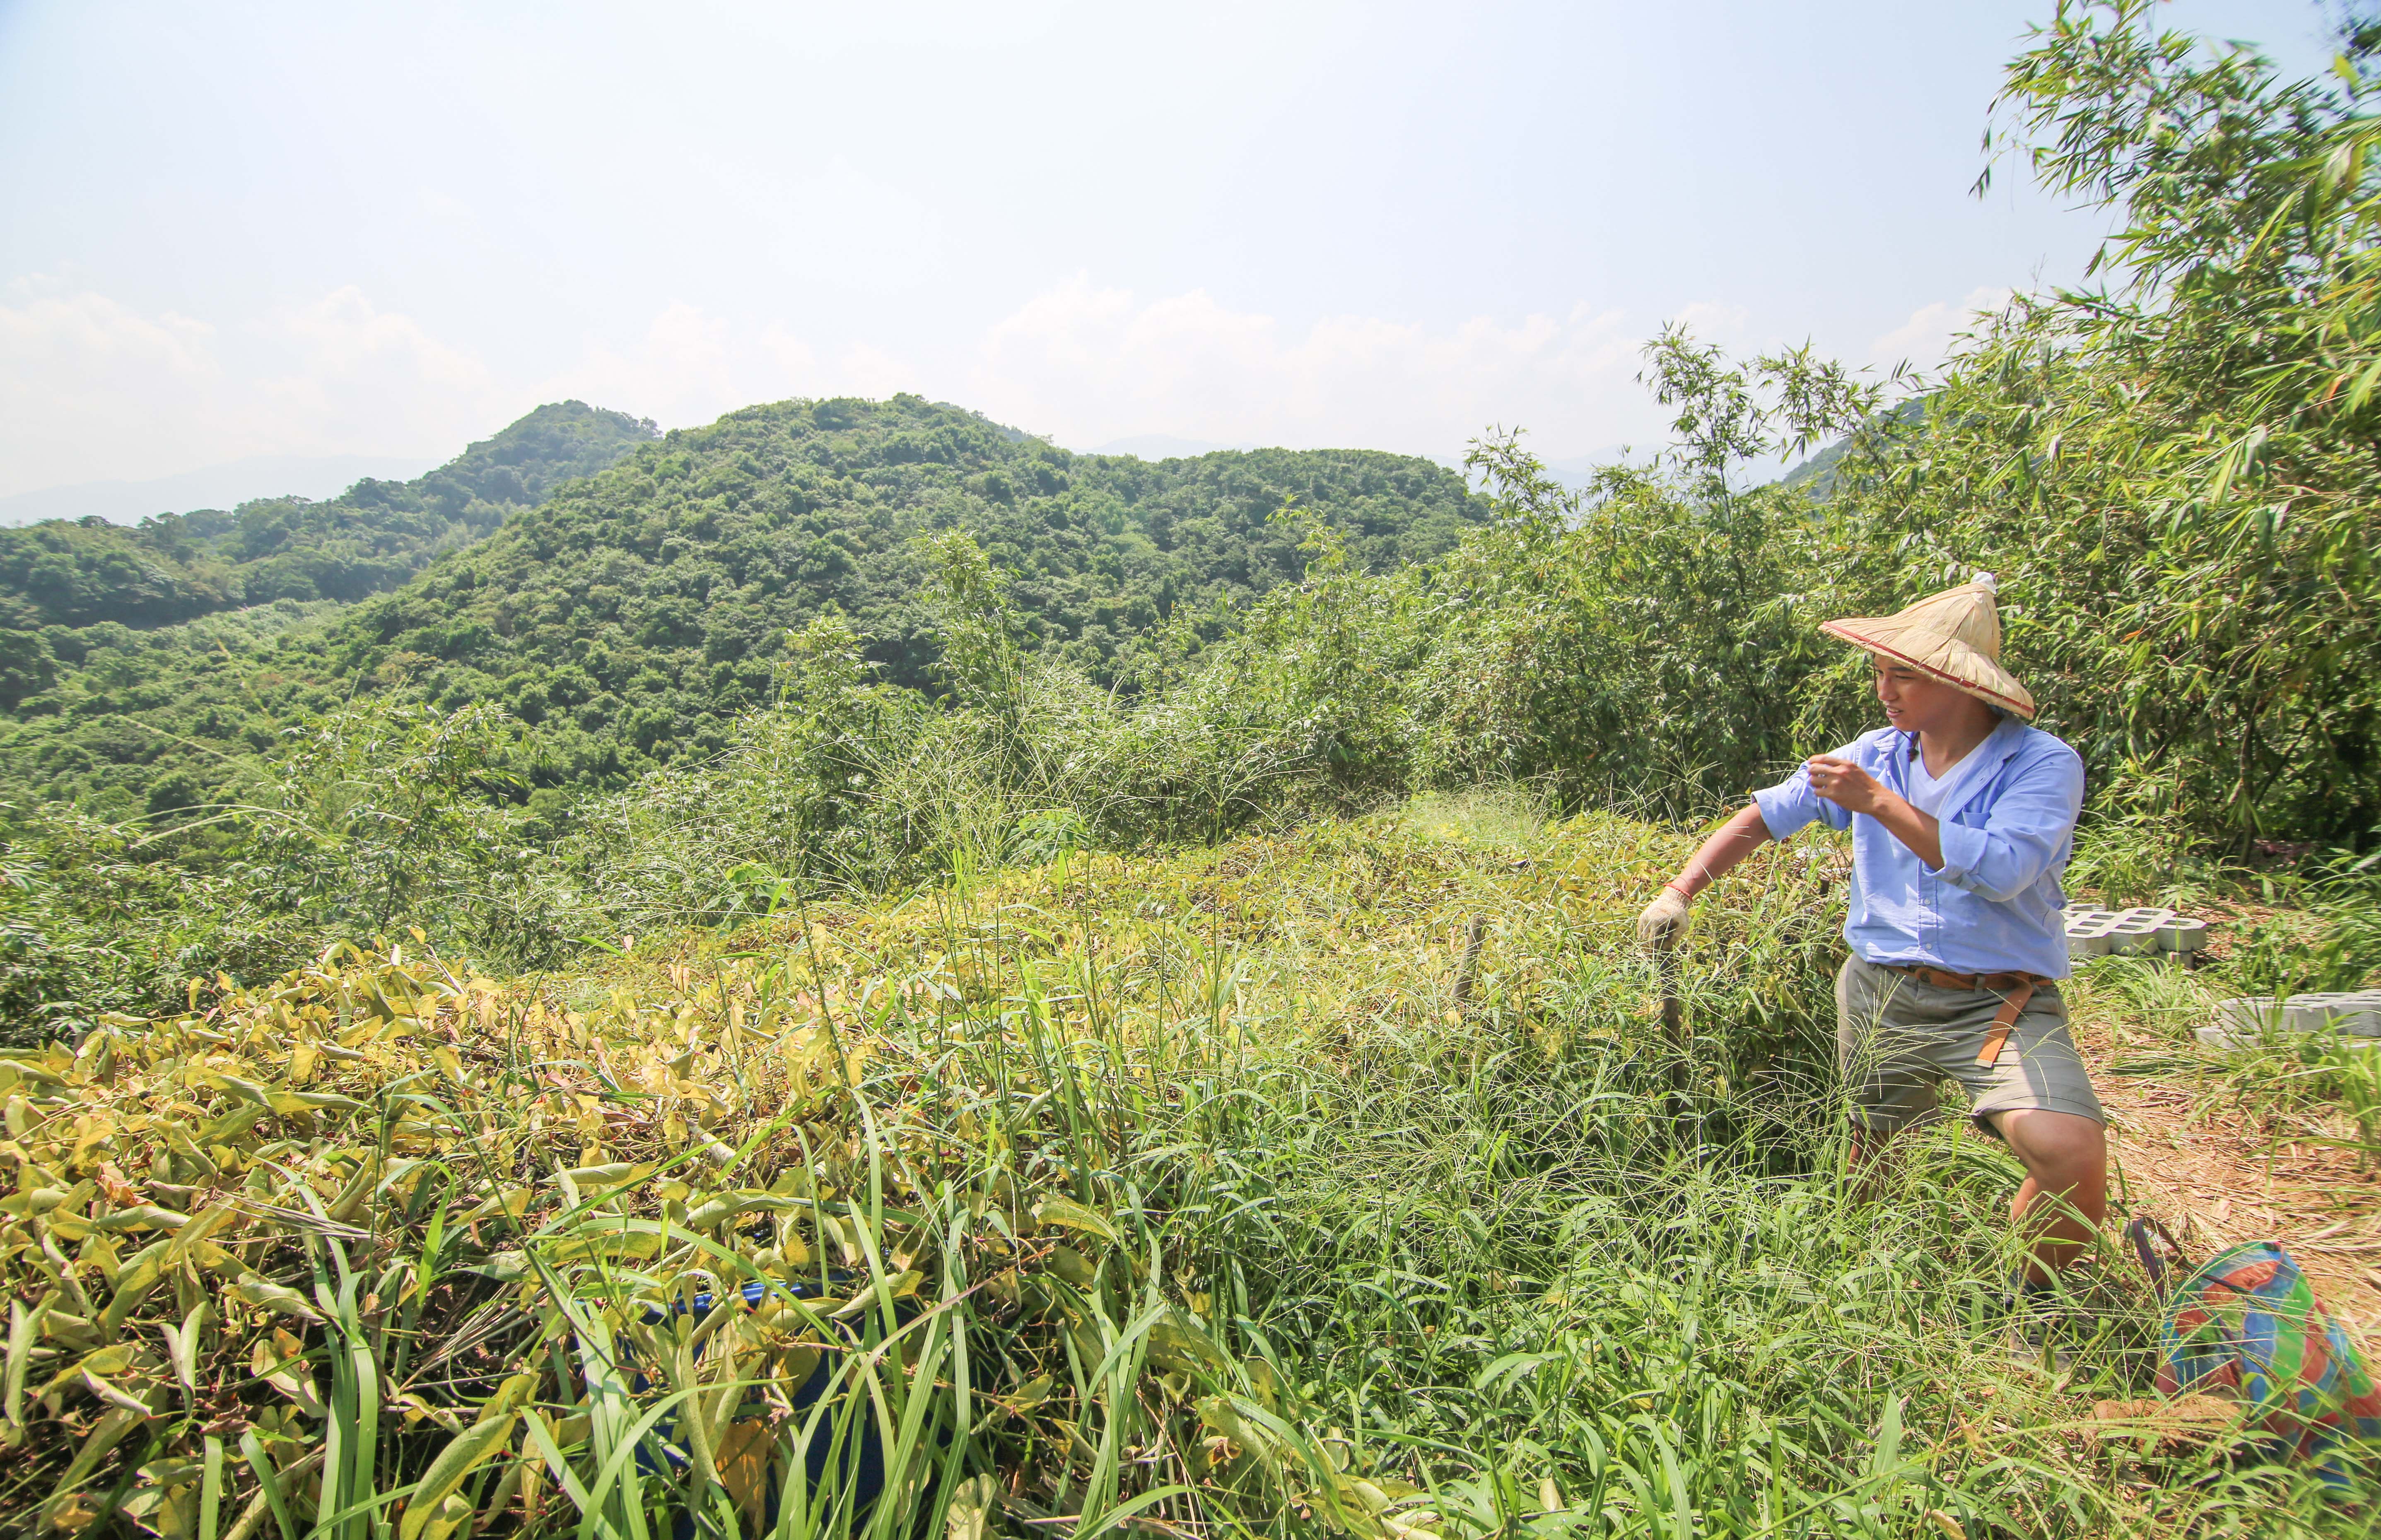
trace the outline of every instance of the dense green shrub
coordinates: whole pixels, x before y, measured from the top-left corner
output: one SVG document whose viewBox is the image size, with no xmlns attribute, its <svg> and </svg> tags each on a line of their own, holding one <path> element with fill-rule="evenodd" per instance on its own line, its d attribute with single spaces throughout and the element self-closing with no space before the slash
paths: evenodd
<svg viewBox="0 0 2381 1540">
<path fill-rule="evenodd" d="M 602 471 L 654 433 L 652 423 L 571 401 L 541 407 L 435 471 L 404 484 L 366 478 L 337 497 L 317 503 L 301 497 L 262 498 L 225 510 L 162 514 L 127 528 L 95 518 L 0 530 L 0 625 L 20 633 L 52 626 L 77 629 L 110 622 L 139 629 L 175 624 L 216 610 L 283 600 L 356 599 L 402 583 L 438 554 L 485 535 L 516 508 L 534 504 L 559 483 Z"/>
<path fill-rule="evenodd" d="M 1129 691 L 1138 688 L 1148 633 L 1165 620 L 1192 645 L 1225 634 L 1256 596 L 1300 573 L 1297 539 L 1271 519 L 1290 499 L 1331 519 L 1369 570 L 1440 555 L 1486 515 L 1455 472 L 1417 458 L 1367 452 L 1253 451 L 1151 464 L 1127 457 L 1076 457 L 968 412 L 905 397 L 885 402 L 799 401 L 753 408 L 642 449 L 592 482 L 559 480 L 579 446 L 541 411 L 407 489 L 363 483 L 340 503 L 296 507 L 305 527 L 274 534 L 287 507 L 187 517 L 136 532 L 43 525 L 40 539 L 167 542 L 197 564 L 240 557 L 216 574 L 252 607 L 168 626 L 157 605 L 125 609 L 132 623 L 65 608 L 70 622 L 0 635 L 0 769 L 29 797 L 79 800 L 119 818 L 154 803 L 159 782 L 183 776 L 223 803 L 246 800 L 278 732 L 373 692 L 451 711 L 474 703 L 499 705 L 528 727 L 518 768 L 534 785 L 614 785 L 660 764 L 706 759 L 736 740 L 736 716 L 773 701 L 783 635 L 832 606 L 854 621 L 869 658 L 899 686 L 931 687 L 937 655 L 917 537 L 965 529 L 1007 574 L 1028 646 Z M 351 525 L 405 574 L 445 551 L 418 580 L 344 611 L 330 605 L 385 585 L 353 566 L 339 584 L 272 588 L 259 565 L 340 549 Z M 466 497 L 460 525 L 439 522 L 471 488 L 545 500 L 533 513 Z"/>
<path fill-rule="evenodd" d="M 1475 446 L 1476 496 L 1452 472 L 1389 455 L 1269 452 L 1159 463 L 1076 455 L 921 399 L 776 403 L 646 446 L 391 593 L 322 622 L 295 604 L 143 633 L 112 622 L 48 629 L 0 657 L 37 787 L 103 791 L 79 812 L 17 810 L 10 925 L 18 1018 L 47 989 L 77 999 L 176 987 L 171 974 L 409 922 L 521 965 L 659 927 L 717 922 L 836 887 L 875 892 L 1081 845 L 1143 849 L 1481 781 L 1527 782 L 1556 806 L 1619 803 L 1698 818 L 1874 722 L 1859 655 L 1816 633 L 1827 615 L 1883 612 L 1986 567 L 2000 573 L 2010 663 L 2089 764 L 2092 815 L 2125 834 L 2092 846 L 2107 880 L 2155 889 L 2258 839 L 2361 847 L 2381 815 L 2375 741 L 2376 358 L 2367 301 L 2376 202 L 2360 67 L 2329 86 L 2280 84 L 2255 55 L 2152 34 L 2138 4 L 2063 15 L 2013 67 L 2009 101 L 2050 186 L 2099 198 L 2128 222 L 2105 256 L 2106 290 L 2031 297 L 1994 318 L 1918 409 L 1802 351 L 1737 363 L 1676 332 L 1648 348 L 1645 382 L 1674 412 L 1674 444 L 1654 461 L 1562 488 L 1506 433 Z M 1843 434 L 1823 476 L 1751 486 L 1744 467 Z M 216 778 L 158 747 L 188 739 L 239 773 Z"/>
<path fill-rule="evenodd" d="M 1845 603 L 1889 604 L 1968 566 L 2002 576 L 2013 662 L 2090 764 L 2096 799 L 2238 848 L 2253 838 L 2368 841 L 2381 815 L 2381 313 L 2373 304 L 2381 203 L 2367 40 L 2350 37 L 2347 67 L 2326 82 L 2283 82 L 2254 51 L 2156 31 L 2145 0 L 2068 7 L 2012 67 L 2003 102 L 2045 187 L 2108 208 L 2120 228 L 2100 256 L 2098 287 L 2023 297 L 1985 323 L 1920 422 L 1888 423 L 1838 467 L 1833 498 L 1863 558 L 1838 587 Z"/>
</svg>

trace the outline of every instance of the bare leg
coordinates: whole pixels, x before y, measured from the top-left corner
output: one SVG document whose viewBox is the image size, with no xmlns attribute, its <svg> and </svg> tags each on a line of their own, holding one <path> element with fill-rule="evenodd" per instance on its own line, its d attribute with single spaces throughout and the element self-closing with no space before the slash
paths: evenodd
<svg viewBox="0 0 2381 1540">
<path fill-rule="evenodd" d="M 2011 1204 L 2011 1223 L 2035 1234 L 2026 1281 L 2040 1282 L 2074 1261 L 2095 1234 L 2106 1212 L 2106 1143 L 2103 1126 L 2086 1117 L 2040 1108 L 2022 1108 L 1992 1115 L 1996 1129 L 2029 1173 Z M 2062 1199 L 2053 1211 L 2029 1224 L 2028 1215 L 2038 1200 Z"/>
<path fill-rule="evenodd" d="M 1855 1191 L 1855 1202 L 1865 1203 L 1875 1201 L 1899 1171 L 1900 1146 L 1896 1141 L 1896 1130 L 1880 1132 L 1865 1129 L 1854 1123 L 1850 1165 L 1862 1174 Z"/>
</svg>

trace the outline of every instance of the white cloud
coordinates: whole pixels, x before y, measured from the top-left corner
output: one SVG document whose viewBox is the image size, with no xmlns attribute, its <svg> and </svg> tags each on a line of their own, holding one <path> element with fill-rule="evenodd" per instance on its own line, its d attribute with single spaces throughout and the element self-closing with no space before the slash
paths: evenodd
<svg viewBox="0 0 2381 1540">
<path fill-rule="evenodd" d="M 1745 307 L 1707 301 L 1699 301 L 1688 304 L 1672 320 L 1692 335 L 1697 342 L 1705 343 L 1740 338 L 1750 321 L 1750 312 Z"/>
<path fill-rule="evenodd" d="M 90 481 L 149 479 L 256 455 L 400 454 L 447 457 L 542 402 L 574 397 L 685 426 L 757 401 L 854 389 L 879 395 L 916 386 L 916 370 L 884 352 L 856 349 L 827 368 L 806 342 L 776 324 L 747 329 L 682 302 L 664 306 L 631 345 L 588 344 L 579 363 L 535 380 L 502 380 L 478 354 L 441 338 L 411 316 L 381 308 L 354 286 L 223 329 L 167 312 L 148 315 L 92 290 L 27 280 L 0 305 L 0 495 Z"/>
<path fill-rule="evenodd" d="M 312 303 L 285 312 L 277 320 L 282 332 L 303 348 L 308 375 L 316 377 L 353 374 L 393 364 L 400 371 L 417 375 L 423 384 L 447 389 L 485 389 L 489 381 L 486 369 L 478 360 L 437 341 L 408 315 L 379 311 L 357 287 L 348 285 Z"/>
<path fill-rule="evenodd" d="M 539 403 L 573 397 L 678 426 L 701 424 L 744 405 L 789 397 L 912 392 L 959 402 L 1079 448 L 1148 433 L 1210 441 L 1379 448 L 1454 459 L 1489 424 L 1530 429 L 1532 446 L 1551 458 L 1660 435 L 1662 415 L 1636 379 L 1647 323 L 1593 304 L 1508 319 L 1484 315 L 1437 325 L 1355 313 L 1296 324 L 1229 306 L 1203 289 L 1147 298 L 1079 275 L 1047 289 L 983 331 L 921 356 L 862 342 L 818 345 L 776 322 L 731 319 L 679 300 L 664 305 L 630 341 L 589 340 L 576 361 L 540 375 L 502 376 L 481 356 L 348 286 L 251 322 L 219 327 L 168 313 L 145 314 L 89 289 L 22 285 L 0 320 L 0 494 L 80 481 L 155 477 L 250 455 L 450 454 Z M 1742 310 L 1706 302 L 1679 313 L 1701 338 L 1741 345 Z M 1940 305 L 1911 318 L 1911 334 L 1949 315 Z"/>
<path fill-rule="evenodd" d="M 56 384 L 104 374 L 124 364 L 186 376 L 208 372 L 205 355 L 214 329 L 203 323 L 165 312 L 152 320 L 91 290 L 66 291 L 34 279 L 12 286 L 23 301 L 20 307 L 0 307 L 0 355 L 12 373 L 31 369 L 48 369 Z"/>
<path fill-rule="evenodd" d="M 37 278 L 10 285 L 9 302 L 0 302 L 0 492 L 13 492 L 74 480 L 137 478 L 252 451 L 251 446 L 218 443 L 231 425 L 215 409 L 223 380 L 213 353 L 213 327 L 169 312 L 146 316 L 102 294 Z"/>
<path fill-rule="evenodd" d="M 1972 330 L 1976 312 L 1996 311 L 2008 302 L 2013 291 L 2001 286 L 1974 288 L 1958 301 L 1935 301 L 1915 311 L 1899 326 L 1874 338 L 1869 345 L 1868 361 L 1887 368 L 1903 361 L 1926 373 L 1937 370 L 1962 334 Z"/>
<path fill-rule="evenodd" d="M 635 343 L 624 348 L 591 341 L 579 363 L 547 376 L 520 398 L 525 404 L 572 397 L 655 419 L 666 427 L 709 423 L 728 411 L 761 402 L 845 394 L 878 396 L 924 388 L 917 365 L 878 348 L 853 345 L 827 360 L 810 343 L 775 322 L 756 327 L 731 322 L 678 300 L 664 307 Z"/>
<path fill-rule="evenodd" d="M 730 340 L 727 324 L 684 302 L 672 302 L 656 314 L 639 341 L 623 350 L 602 342 L 590 342 L 580 363 L 548 377 L 533 393 L 540 401 L 573 397 L 652 417 L 672 424 L 715 417 L 732 405 L 722 397 L 735 388 L 726 376 Z"/>
<path fill-rule="evenodd" d="M 1328 316 L 1297 330 L 1264 314 L 1232 310 L 1203 289 L 1147 300 L 1079 275 L 1035 297 L 983 336 L 966 399 L 990 415 L 1081 446 L 1152 432 L 1207 440 L 1385 448 L 1452 457 L 1488 423 L 1529 426 L 1548 452 L 1609 440 L 1648 416 L 1634 377 L 1640 338 L 1617 312 L 1580 304 L 1566 315 L 1532 314 L 1513 323 L 1480 316 L 1444 329 L 1362 315 Z"/>
<path fill-rule="evenodd" d="M 269 318 L 260 330 L 274 368 L 254 387 L 271 415 L 258 431 L 276 431 L 293 442 L 274 446 L 286 451 L 324 452 L 395 443 L 438 451 L 486 434 L 493 414 L 504 411 L 507 397 L 480 358 L 438 340 L 410 316 L 379 309 L 352 285 Z"/>
<path fill-rule="evenodd" d="M 447 453 L 501 422 L 507 396 L 476 356 L 441 342 L 408 315 L 380 310 L 352 287 L 228 330 L 165 311 L 147 315 L 103 293 L 31 278 L 13 286 L 15 304 L 0 303 L 0 494 L 99 480 L 142 480 L 256 455 Z"/>
</svg>

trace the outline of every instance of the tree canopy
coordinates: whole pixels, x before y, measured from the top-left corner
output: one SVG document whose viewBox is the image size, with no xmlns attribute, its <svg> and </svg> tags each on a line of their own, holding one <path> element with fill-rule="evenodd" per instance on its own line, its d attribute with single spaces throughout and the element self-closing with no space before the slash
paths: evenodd
<svg viewBox="0 0 2381 1540">
<path fill-rule="evenodd" d="M 375 693 L 452 710 L 481 702 L 503 707 L 524 729 L 519 768 L 537 784 L 604 783 L 728 742 L 735 715 L 772 702 L 787 632 L 830 608 L 851 620 L 879 677 L 898 686 L 931 688 L 939 643 L 919 593 L 927 572 L 915 543 L 939 531 L 966 530 L 1011 577 L 1030 645 L 1129 691 L 1159 629 L 1181 654 L 1224 634 L 1248 602 L 1300 573 L 1297 533 L 1274 519 L 1292 503 L 1342 529 L 1358 561 L 1375 571 L 1442 555 L 1485 515 L 1458 473 L 1421 458 L 1372 452 L 1256 450 L 1165 461 L 1072 454 L 960 409 L 899 397 L 775 402 L 656 439 L 628 417 L 572 405 L 544 409 L 415 483 L 363 483 L 336 503 L 271 502 L 115 531 L 65 525 L 25 531 L 31 551 L 60 540 L 92 574 L 79 590 L 19 585 L 47 623 L 0 631 L 0 764 L 24 790 L 128 813 L 230 801 L 288 728 L 344 700 Z M 378 582 L 409 564 L 425 568 L 409 582 Z"/>
<path fill-rule="evenodd" d="M 543 406 L 434 471 L 406 483 L 365 478 L 336 498 L 317 502 L 295 496 L 256 499 L 231 509 L 159 515 L 128 527 L 100 519 L 52 520 L 0 532 L 0 628 L 20 630 L 113 623 L 141 629 L 174 624 L 220 610 L 287 600 L 356 600 L 402 583 L 437 555 L 484 536 L 514 509 L 539 502 L 554 485 L 604 470 L 655 433 L 651 422 L 570 401 Z"/>
</svg>

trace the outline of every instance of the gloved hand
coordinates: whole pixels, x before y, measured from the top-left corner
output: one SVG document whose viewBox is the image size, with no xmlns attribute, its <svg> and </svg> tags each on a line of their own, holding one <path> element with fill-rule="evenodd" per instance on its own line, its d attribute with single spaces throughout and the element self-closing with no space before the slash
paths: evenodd
<svg viewBox="0 0 2381 1540">
<path fill-rule="evenodd" d="M 1666 886 L 1642 912 L 1637 923 L 1637 935 L 1642 945 L 1651 950 L 1667 951 L 1675 946 L 1686 932 L 1690 910 L 1690 901 L 1674 888 Z"/>
</svg>

